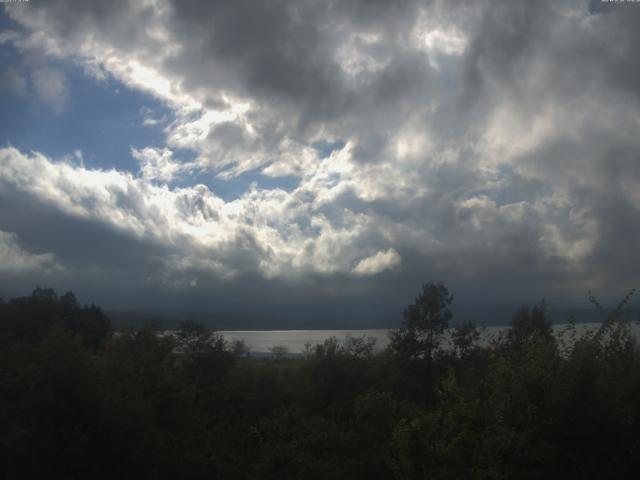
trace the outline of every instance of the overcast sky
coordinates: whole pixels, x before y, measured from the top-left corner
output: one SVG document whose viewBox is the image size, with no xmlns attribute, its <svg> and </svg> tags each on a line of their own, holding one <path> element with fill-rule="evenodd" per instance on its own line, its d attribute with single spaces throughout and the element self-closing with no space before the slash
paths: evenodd
<svg viewBox="0 0 640 480">
<path fill-rule="evenodd" d="M 230 2 L 182 0 L 34 1 L 0 6 L 0 274 L 2 294 L 24 293 L 37 284 L 75 291 L 81 299 L 112 308 L 186 308 L 364 320 L 397 317 L 425 281 L 444 280 L 459 302 L 492 302 L 510 300 L 583 301 L 588 290 L 617 299 L 638 283 L 640 222 L 640 3 L 612 4 L 595 1 L 234 0 Z"/>
</svg>

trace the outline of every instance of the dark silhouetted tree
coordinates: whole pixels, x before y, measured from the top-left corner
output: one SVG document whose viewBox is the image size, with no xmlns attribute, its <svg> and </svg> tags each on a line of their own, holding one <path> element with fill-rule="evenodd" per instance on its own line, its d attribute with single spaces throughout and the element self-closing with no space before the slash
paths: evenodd
<svg viewBox="0 0 640 480">
<path fill-rule="evenodd" d="M 512 344 L 520 344 L 534 338 L 544 340 L 548 340 L 552 339 L 552 323 L 548 316 L 544 300 L 539 305 L 535 305 L 530 309 L 527 307 L 522 307 L 516 311 L 511 322 L 511 328 L 506 336 Z"/>
<path fill-rule="evenodd" d="M 58 325 L 64 330 L 81 337 L 85 345 L 95 350 L 99 347 L 110 334 L 111 326 L 108 317 L 94 304 L 80 307 L 73 292 L 67 292 L 59 298 L 53 289 L 37 287 L 29 297 L 13 298 L 1 312 L 0 319 L 0 329 L 4 334 L 19 340 L 27 340 L 38 344 L 54 325 Z"/>
<path fill-rule="evenodd" d="M 464 357 L 470 353 L 479 339 L 480 337 L 480 331 L 476 325 L 472 322 L 466 322 L 455 327 L 452 333 L 452 341 L 457 353 L 460 357 Z"/>
<path fill-rule="evenodd" d="M 420 358 L 431 359 L 435 350 L 439 348 L 445 331 L 448 327 L 449 323 L 453 316 L 449 308 L 454 298 L 442 282 L 423 284 L 422 289 L 416 298 L 414 303 L 406 308 L 404 312 L 404 321 L 401 329 L 391 333 L 391 345 L 393 350 L 402 357 L 410 359 Z"/>
</svg>

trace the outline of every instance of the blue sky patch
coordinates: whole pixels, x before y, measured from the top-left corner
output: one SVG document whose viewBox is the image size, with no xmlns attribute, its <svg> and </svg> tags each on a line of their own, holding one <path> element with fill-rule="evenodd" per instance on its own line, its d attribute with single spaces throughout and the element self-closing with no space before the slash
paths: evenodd
<svg viewBox="0 0 640 480">
<path fill-rule="evenodd" d="M 116 169 L 138 173 L 138 164 L 130 155 L 131 148 L 162 147 L 165 142 L 163 128 L 165 122 L 161 121 L 153 125 L 143 125 L 145 115 L 158 119 L 167 118 L 170 112 L 169 108 L 151 96 L 131 89 L 114 79 L 97 80 L 87 75 L 82 68 L 72 63 L 49 61 L 45 64 L 30 65 L 11 43 L 0 45 L 1 64 L 7 67 L 0 67 L 0 102 L 3 108 L 0 117 L 0 146 L 12 145 L 22 151 L 38 151 L 52 158 L 61 158 L 71 155 L 78 149 L 82 152 L 85 166 L 89 168 Z M 61 108 L 55 109 L 36 93 L 34 74 L 38 69 L 54 70 L 64 76 L 66 100 L 61 101 Z"/>
</svg>

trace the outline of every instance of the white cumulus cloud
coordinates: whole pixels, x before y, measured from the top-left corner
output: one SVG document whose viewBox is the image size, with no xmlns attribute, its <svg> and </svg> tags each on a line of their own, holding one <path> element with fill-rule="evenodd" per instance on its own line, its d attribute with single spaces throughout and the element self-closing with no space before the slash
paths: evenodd
<svg viewBox="0 0 640 480">
<path fill-rule="evenodd" d="M 38 271 L 45 272 L 61 268 L 56 264 L 55 256 L 51 253 L 42 253 L 38 254 L 29 252 L 20 247 L 16 234 L 0 230 L 0 272 L 5 273 L 20 273 Z"/>
<path fill-rule="evenodd" d="M 389 249 L 386 251 L 380 251 L 373 255 L 362 260 L 354 267 L 353 272 L 358 275 L 375 275 L 383 271 L 397 267 L 401 262 L 401 256 L 393 249 Z"/>
</svg>

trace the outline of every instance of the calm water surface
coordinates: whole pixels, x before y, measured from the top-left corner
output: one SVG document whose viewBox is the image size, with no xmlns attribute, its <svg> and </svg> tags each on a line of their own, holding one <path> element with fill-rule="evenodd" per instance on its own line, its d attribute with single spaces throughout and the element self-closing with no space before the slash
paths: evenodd
<svg viewBox="0 0 640 480">
<path fill-rule="evenodd" d="M 330 337 L 334 337 L 341 343 L 348 334 L 354 337 L 371 337 L 376 339 L 376 350 L 382 350 L 389 344 L 388 329 L 365 329 L 361 330 L 285 330 L 263 331 L 219 331 L 227 341 L 243 340 L 252 353 L 268 353 L 270 348 L 276 346 L 285 346 L 290 353 L 302 353 L 307 343 L 313 345 L 320 344 Z M 486 343 L 510 327 L 484 327 L 480 343 Z M 580 334 L 597 328 L 600 324 L 589 323 L 576 325 L 576 332 Z M 566 337 L 565 332 L 567 325 L 563 324 L 554 325 L 554 330 L 557 336 L 561 338 Z M 638 339 L 640 337 L 640 325 L 631 323 L 631 329 Z"/>
</svg>

